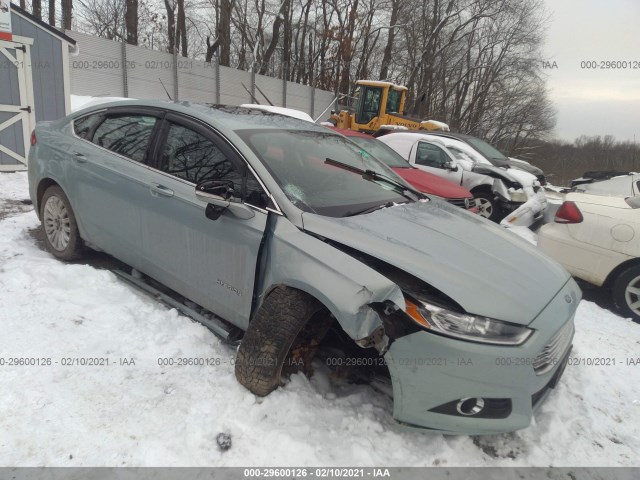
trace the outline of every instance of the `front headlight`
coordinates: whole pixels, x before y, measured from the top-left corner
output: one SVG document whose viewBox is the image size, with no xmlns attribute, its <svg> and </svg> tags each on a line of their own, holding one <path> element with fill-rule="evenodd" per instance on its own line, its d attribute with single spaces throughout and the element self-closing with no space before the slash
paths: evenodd
<svg viewBox="0 0 640 480">
<path fill-rule="evenodd" d="M 422 301 L 416 301 L 406 298 L 406 313 L 410 317 L 424 329 L 448 336 L 465 340 L 498 345 L 519 345 L 525 342 L 534 331 L 524 326 L 509 323 L 494 319 L 456 312 Z"/>
</svg>

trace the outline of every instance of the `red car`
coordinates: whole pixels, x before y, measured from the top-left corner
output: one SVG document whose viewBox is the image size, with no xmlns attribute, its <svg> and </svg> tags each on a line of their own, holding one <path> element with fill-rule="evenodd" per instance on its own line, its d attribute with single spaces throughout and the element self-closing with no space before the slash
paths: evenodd
<svg viewBox="0 0 640 480">
<path fill-rule="evenodd" d="M 467 209 L 478 214 L 478 209 L 472 193 L 464 187 L 435 175 L 423 171 L 414 167 L 392 149 L 382 142 L 366 134 L 354 131 L 332 127 L 327 127 L 342 134 L 384 163 L 415 188 L 426 194 L 440 197 L 454 205 Z"/>
</svg>

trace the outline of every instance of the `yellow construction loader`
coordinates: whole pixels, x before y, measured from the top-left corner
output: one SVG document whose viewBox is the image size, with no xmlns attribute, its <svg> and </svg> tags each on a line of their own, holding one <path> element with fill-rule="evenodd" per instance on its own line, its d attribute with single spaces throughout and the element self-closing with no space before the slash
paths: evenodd
<svg viewBox="0 0 640 480">
<path fill-rule="evenodd" d="M 389 82 L 366 80 L 357 80 L 354 107 L 354 113 L 344 110 L 338 112 L 332 111 L 329 121 L 339 128 L 353 130 L 373 134 L 380 133 L 381 130 L 415 130 L 438 131 L 449 131 L 448 124 L 432 120 L 423 121 L 403 114 L 404 110 L 407 92 L 407 87 L 394 84 Z"/>
</svg>

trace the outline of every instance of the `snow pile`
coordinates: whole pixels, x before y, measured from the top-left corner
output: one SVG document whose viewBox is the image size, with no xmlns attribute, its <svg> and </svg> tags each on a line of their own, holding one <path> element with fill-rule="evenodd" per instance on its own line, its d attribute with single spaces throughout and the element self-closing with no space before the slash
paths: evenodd
<svg viewBox="0 0 640 480">
<path fill-rule="evenodd" d="M 78 111 L 87 107 L 98 105 L 104 103 L 116 101 L 127 100 L 132 100 L 131 98 L 119 97 L 94 97 L 90 96 L 70 95 L 71 111 L 73 112 Z"/>
<path fill-rule="evenodd" d="M 560 193 L 564 190 L 568 188 L 566 187 L 558 186 L 551 184 L 547 181 L 544 187 L 545 190 L 555 192 Z"/>
<path fill-rule="evenodd" d="M 287 116 L 314 123 L 313 117 L 304 112 L 299 110 L 283 107 L 272 106 L 268 105 L 254 104 L 242 104 L 241 107 L 259 110 L 267 112 L 274 113 Z"/>
<path fill-rule="evenodd" d="M 287 385 L 265 398 L 256 397 L 236 383 L 232 362 L 236 351 L 224 345 L 206 329 L 120 282 L 113 273 L 82 264 L 63 264 L 39 248 L 31 233 L 39 224 L 34 211 L 10 214 L 0 221 L 0 358 L 5 361 L 0 370 L 0 465 L 43 466 L 241 466 L 258 465 L 513 466 L 640 465 L 640 366 L 625 365 L 626 358 L 637 358 L 640 326 L 584 301 L 578 309 L 573 358 L 615 357 L 617 366 L 569 365 L 563 378 L 528 429 L 512 434 L 481 437 L 449 436 L 402 431 L 391 418 L 391 400 L 366 385 L 335 385 L 322 367 L 311 380 L 296 374 Z M 0 175 L 0 205 L 27 198 L 26 174 Z M 221 359 L 218 366 L 160 366 L 157 359 L 186 358 Z M 61 365 L 80 358 L 109 358 L 109 366 Z M 8 366 L 11 358 L 36 359 L 46 365 Z"/>
</svg>

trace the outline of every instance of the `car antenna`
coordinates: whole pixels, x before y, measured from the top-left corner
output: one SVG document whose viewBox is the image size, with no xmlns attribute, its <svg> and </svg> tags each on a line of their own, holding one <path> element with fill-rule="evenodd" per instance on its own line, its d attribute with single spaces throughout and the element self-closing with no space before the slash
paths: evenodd
<svg viewBox="0 0 640 480">
<path fill-rule="evenodd" d="M 257 89 L 267 101 L 271 106 L 275 106 L 274 105 L 267 96 L 260 88 L 257 84 L 255 86 Z"/>
<path fill-rule="evenodd" d="M 260 103 L 254 94 L 252 93 L 251 92 L 244 83 L 241 83 L 242 86 L 245 90 L 250 96 L 255 103 L 255 104 L 260 105 Z"/>
<path fill-rule="evenodd" d="M 169 99 L 169 100 L 173 101 L 173 100 L 163 83 L 161 79 L 159 77 L 158 81 L 159 80 Z"/>
</svg>

